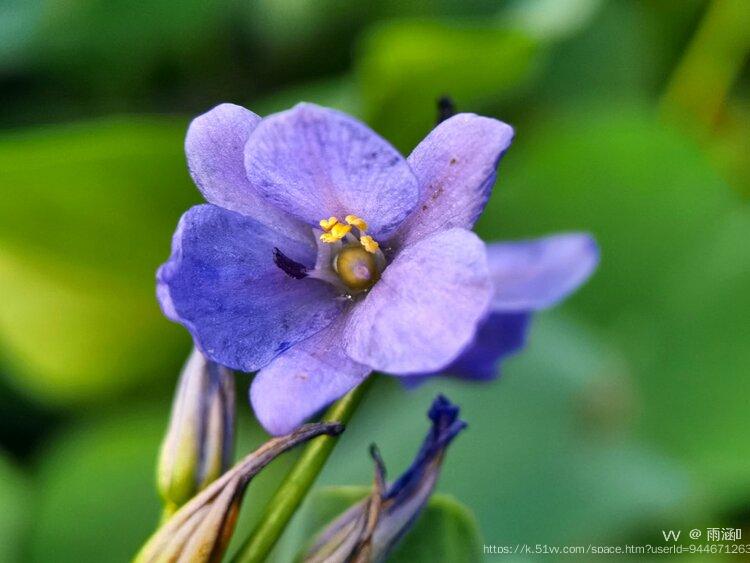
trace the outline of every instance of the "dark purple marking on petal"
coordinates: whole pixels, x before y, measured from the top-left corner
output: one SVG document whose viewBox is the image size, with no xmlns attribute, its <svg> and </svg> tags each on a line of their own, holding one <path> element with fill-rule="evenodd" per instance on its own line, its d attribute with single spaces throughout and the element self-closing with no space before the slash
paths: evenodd
<svg viewBox="0 0 750 563">
<path fill-rule="evenodd" d="M 200 205 L 192 208 L 183 215 L 173 238 L 172 255 L 157 271 L 157 293 L 163 310 L 168 317 L 184 325 L 191 333 L 199 349 L 212 361 L 241 371 L 257 371 L 282 352 L 326 327 L 340 314 L 341 304 L 332 285 L 308 277 L 302 280 L 290 279 L 273 261 L 273 249 L 278 246 L 299 263 L 311 263 L 315 255 L 307 241 L 299 242 L 246 216 L 211 205 Z"/>
<path fill-rule="evenodd" d="M 307 277 L 307 270 L 305 266 L 293 260 L 287 256 L 278 248 L 274 246 L 273 255 L 274 263 L 289 276 L 295 279 L 302 279 Z"/>
</svg>

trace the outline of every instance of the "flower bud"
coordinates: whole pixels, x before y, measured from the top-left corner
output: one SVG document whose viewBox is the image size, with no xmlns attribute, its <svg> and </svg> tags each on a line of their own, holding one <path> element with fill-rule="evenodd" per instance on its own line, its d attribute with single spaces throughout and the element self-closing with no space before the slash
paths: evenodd
<svg viewBox="0 0 750 563">
<path fill-rule="evenodd" d="M 336 423 L 316 423 L 301 426 L 291 434 L 270 440 L 254 452 L 250 454 L 200 492 L 183 506 L 154 533 L 134 559 L 134 563 L 154 563 L 166 561 L 188 561 L 193 563 L 216 562 L 220 561 L 232 536 L 246 487 L 255 475 L 280 454 L 294 446 L 322 434 L 337 435 L 343 431 L 343 425 Z"/>
<path fill-rule="evenodd" d="M 335 520 L 323 531 L 305 557 L 307 563 L 366 563 L 383 561 L 390 551 L 415 521 L 434 490 L 448 444 L 467 425 L 458 418 L 459 408 L 442 396 L 437 396 L 428 413 L 432 425 L 418 454 L 409 469 L 390 485 L 385 485 L 385 468 L 376 448 L 371 446 L 371 454 L 375 462 L 375 484 L 372 492 L 367 498 L 350 508 Z"/>
<path fill-rule="evenodd" d="M 235 396 L 233 374 L 230 370 L 206 359 L 200 351 L 194 348 L 181 373 L 173 402 L 169 426 L 161 448 L 157 472 L 157 486 L 165 504 L 165 513 L 170 514 L 224 472 L 232 461 L 234 441 Z"/>
</svg>

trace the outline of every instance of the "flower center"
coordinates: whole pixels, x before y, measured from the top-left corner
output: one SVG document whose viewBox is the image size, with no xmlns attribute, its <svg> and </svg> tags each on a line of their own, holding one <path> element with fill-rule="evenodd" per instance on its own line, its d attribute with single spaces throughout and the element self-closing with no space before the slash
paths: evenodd
<svg viewBox="0 0 750 563">
<path fill-rule="evenodd" d="M 328 254 L 328 261 L 324 256 L 322 262 L 328 262 L 338 280 L 345 288 L 350 295 L 368 290 L 377 282 L 382 271 L 385 267 L 385 257 L 379 248 L 379 244 L 366 232 L 368 227 L 366 221 L 356 215 L 347 215 L 343 222 L 332 216 L 319 222 L 322 232 L 318 238 L 323 243 L 322 255 Z M 319 251 L 319 264 L 321 256 Z"/>
<path fill-rule="evenodd" d="M 334 270 L 340 279 L 349 289 L 357 291 L 362 291 L 370 288 L 376 283 L 380 276 L 380 272 L 374 254 L 369 252 L 359 244 L 356 243 L 345 246 L 334 256 L 332 265 Z"/>
<path fill-rule="evenodd" d="M 366 233 L 367 223 L 362 219 L 353 215 L 347 215 L 343 223 L 333 216 L 319 222 L 322 231 L 314 229 L 319 241 L 315 267 L 309 268 L 285 255 L 280 249 L 274 248 L 273 258 L 276 265 L 289 276 L 296 279 L 302 279 L 308 277 L 319 279 L 337 287 L 346 298 L 352 298 L 370 289 L 379 279 L 386 266 L 386 259 L 377 242 Z"/>
</svg>

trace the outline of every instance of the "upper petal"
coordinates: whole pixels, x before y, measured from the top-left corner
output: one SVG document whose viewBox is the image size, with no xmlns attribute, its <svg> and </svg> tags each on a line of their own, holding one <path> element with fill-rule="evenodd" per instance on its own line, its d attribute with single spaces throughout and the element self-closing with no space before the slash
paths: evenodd
<svg viewBox="0 0 750 563">
<path fill-rule="evenodd" d="M 207 201 L 216 205 L 251 217 L 273 229 L 282 229 L 293 236 L 308 235 L 308 229 L 289 215 L 270 204 L 250 183 L 245 172 L 244 159 L 244 148 L 250 134 L 262 119 L 252 112 L 240 106 L 224 103 L 195 118 L 189 126 L 185 142 L 185 148 L 189 171 L 195 183 Z"/>
<path fill-rule="evenodd" d="M 312 226 L 331 215 L 342 218 L 348 214 L 357 215 L 367 221 L 374 236 L 383 237 L 392 232 L 415 207 L 418 196 L 417 181 L 405 160 L 392 146 L 359 121 L 337 111 L 305 103 L 283 112 L 265 118 L 250 136 L 245 149 L 245 166 L 250 182 L 272 203 Z"/>
<path fill-rule="evenodd" d="M 205 355 L 219 364 L 245 371 L 255 371 L 296 342 L 304 339 L 325 327 L 339 314 L 340 305 L 331 286 L 320 281 L 308 278 L 301 280 L 290 278 L 274 264 L 273 251 L 275 247 L 281 248 L 285 254 L 302 263 L 314 263 L 314 246 L 288 238 L 245 216 L 211 205 L 201 205 L 192 208 L 183 215 L 173 239 L 172 256 L 157 272 L 157 293 L 163 310 L 168 317 L 186 326 Z"/>
<path fill-rule="evenodd" d="M 488 274 L 485 246 L 475 234 L 463 229 L 452 229 L 432 235 L 402 250 L 384 272 L 365 300 L 357 305 L 350 314 L 345 339 L 345 348 L 350 357 L 375 369 L 395 374 L 410 374 L 436 371 L 451 362 L 473 337 L 478 323 L 485 315 L 491 298 L 492 289 Z"/>
<path fill-rule="evenodd" d="M 599 258 L 598 246 L 590 235 L 581 233 L 556 235 L 529 241 L 490 244 L 487 249 L 490 272 L 495 288 L 492 308 L 496 311 L 532 311 L 548 307 L 555 304 L 579 287 L 590 276 L 597 266 Z"/>
<path fill-rule="evenodd" d="M 414 212 L 400 228 L 397 237 L 397 244 L 408 244 L 435 232 L 455 227 L 471 229 L 484 208 L 495 181 L 497 167 L 500 159 L 511 143 L 514 133 L 510 126 L 498 120 L 466 113 L 456 115 L 441 123 L 417 146 L 409 157 L 408 162 L 418 179 L 420 188 L 420 201 Z"/>
<path fill-rule="evenodd" d="M 318 411 L 339 398 L 362 382 L 372 370 L 368 367 L 355 362 L 346 356 L 341 345 L 341 324 L 334 324 L 297 344 L 276 358 L 255 376 L 250 389 L 250 398 L 256 417 L 269 433 L 279 435 L 290 432 Z"/>
</svg>

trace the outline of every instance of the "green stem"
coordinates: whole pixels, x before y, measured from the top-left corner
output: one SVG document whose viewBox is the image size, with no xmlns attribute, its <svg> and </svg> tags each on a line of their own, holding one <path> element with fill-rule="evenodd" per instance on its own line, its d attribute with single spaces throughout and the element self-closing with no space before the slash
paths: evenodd
<svg viewBox="0 0 750 563">
<path fill-rule="evenodd" d="M 338 438 L 329 436 L 321 436 L 310 441 L 267 505 L 260 521 L 233 559 L 233 563 L 258 563 L 264 561 L 273 548 L 324 466 Z M 326 421 L 336 421 L 347 424 L 361 401 L 373 377 L 369 377 L 366 381 L 350 392 L 332 406 L 322 418 Z"/>
<path fill-rule="evenodd" d="M 703 137 L 715 125 L 730 89 L 740 72 L 750 49 L 750 3 L 746 0 L 713 0 L 708 7 L 707 11 L 685 54 L 674 71 L 662 100 L 661 109 L 663 116 L 669 120 L 675 121 L 695 134 Z"/>
<path fill-rule="evenodd" d="M 175 504 L 170 502 L 166 502 L 163 509 L 159 523 L 159 527 L 160 526 L 169 520 L 175 513 L 180 507 Z"/>
</svg>

